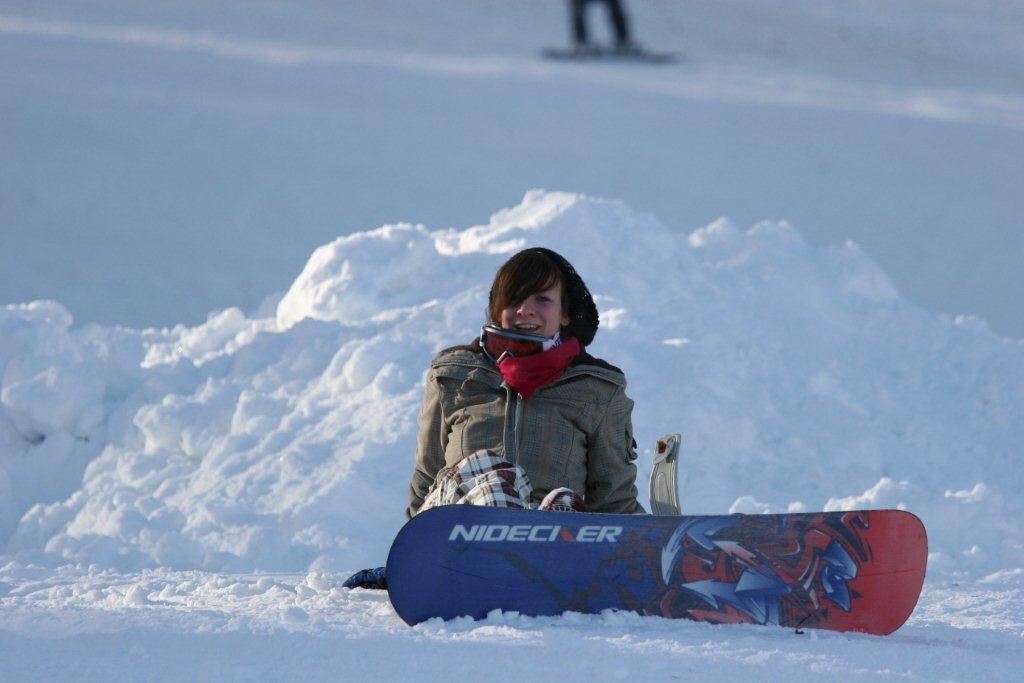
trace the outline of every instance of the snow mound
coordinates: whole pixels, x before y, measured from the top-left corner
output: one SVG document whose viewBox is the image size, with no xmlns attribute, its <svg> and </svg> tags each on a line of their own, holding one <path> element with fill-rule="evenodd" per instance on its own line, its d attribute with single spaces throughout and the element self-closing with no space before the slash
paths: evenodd
<svg viewBox="0 0 1024 683">
<path fill-rule="evenodd" d="M 250 317 L 233 308 L 213 314 L 200 327 L 147 330 L 74 325 L 68 312 L 54 301 L 5 306 L 0 316 L 0 551 L 34 560 L 132 570 L 149 567 L 235 571 L 335 571 L 382 563 L 403 515 L 424 371 L 436 350 L 472 339 L 481 323 L 492 274 L 509 254 L 530 244 L 551 247 L 571 259 L 596 296 L 603 322 L 591 352 L 623 368 L 629 379 L 644 480 L 650 469 L 650 444 L 665 431 L 683 432 L 683 506 L 686 513 L 770 512 L 861 507 L 904 507 L 922 516 L 931 536 L 931 571 L 982 576 L 1024 565 L 1022 469 L 1010 465 L 1024 447 L 1024 346 L 994 336 L 981 321 L 931 315 L 904 301 L 884 273 L 855 245 L 812 249 L 788 223 L 761 223 L 744 232 L 723 219 L 686 235 L 616 201 L 533 190 L 519 206 L 496 213 L 487 224 L 460 230 L 399 224 L 346 236 L 316 250 L 271 317 Z"/>
</svg>

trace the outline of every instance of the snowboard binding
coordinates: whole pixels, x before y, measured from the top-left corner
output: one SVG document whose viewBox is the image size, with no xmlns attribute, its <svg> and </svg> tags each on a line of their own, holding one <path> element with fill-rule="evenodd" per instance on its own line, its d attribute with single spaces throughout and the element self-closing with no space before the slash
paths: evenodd
<svg viewBox="0 0 1024 683">
<path fill-rule="evenodd" d="M 651 510 L 652 515 L 671 516 L 681 516 L 681 509 L 678 492 L 678 457 L 681 441 L 681 434 L 668 434 L 658 439 L 655 450 L 654 461 L 649 484 L 649 490 Z"/>
</svg>

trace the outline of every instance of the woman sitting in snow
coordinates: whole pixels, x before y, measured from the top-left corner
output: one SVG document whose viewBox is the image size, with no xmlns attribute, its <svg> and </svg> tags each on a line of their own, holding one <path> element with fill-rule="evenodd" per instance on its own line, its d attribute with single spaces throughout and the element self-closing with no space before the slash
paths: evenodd
<svg viewBox="0 0 1024 683">
<path fill-rule="evenodd" d="M 443 350 L 433 360 L 428 374 L 406 517 L 433 506 L 456 503 L 615 513 L 644 513 L 637 500 L 635 454 L 631 420 L 632 402 L 625 394 L 626 379 L 620 370 L 585 352 L 599 325 L 597 308 L 583 280 L 563 257 L 548 249 L 530 248 L 515 255 L 498 270 L 490 292 L 487 325 L 472 344 Z M 344 582 L 346 587 L 387 589 L 385 567 L 360 571 Z"/>
<path fill-rule="evenodd" d="M 534 507 L 614 513 L 644 513 L 637 500 L 635 453 L 631 421 L 632 402 L 625 394 L 626 379 L 619 369 L 586 353 L 599 325 L 597 308 L 586 285 L 570 263 L 552 250 L 531 247 L 514 255 L 497 271 L 489 296 L 488 323 L 473 343 L 441 351 L 433 360 L 427 377 L 407 518 L 435 505 L 463 502 L 510 507 Z"/>
</svg>

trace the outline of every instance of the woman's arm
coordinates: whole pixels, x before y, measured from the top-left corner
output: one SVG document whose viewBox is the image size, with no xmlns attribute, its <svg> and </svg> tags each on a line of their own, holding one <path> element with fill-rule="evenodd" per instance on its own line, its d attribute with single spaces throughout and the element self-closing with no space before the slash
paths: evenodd
<svg viewBox="0 0 1024 683">
<path fill-rule="evenodd" d="M 637 456 L 633 436 L 631 417 L 633 401 L 626 396 L 624 389 L 618 388 L 607 406 L 605 413 L 588 443 L 587 462 L 587 480 L 586 503 L 589 511 L 609 513 L 646 513 L 637 501 L 636 475 L 637 471 L 634 462 Z"/>
<path fill-rule="evenodd" d="M 418 418 L 419 434 L 414 460 L 414 470 L 409 487 L 409 505 L 406 511 L 407 520 L 412 518 L 419 510 L 438 473 L 445 465 L 444 455 L 448 437 L 442 412 L 440 390 L 439 384 L 433 371 L 427 375 L 423 404 Z"/>
</svg>

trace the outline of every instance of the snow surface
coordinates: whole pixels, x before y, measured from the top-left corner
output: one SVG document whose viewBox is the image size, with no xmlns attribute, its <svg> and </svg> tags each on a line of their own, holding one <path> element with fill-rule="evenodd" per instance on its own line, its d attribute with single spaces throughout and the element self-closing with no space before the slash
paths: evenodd
<svg viewBox="0 0 1024 683">
<path fill-rule="evenodd" d="M 453 648 L 463 641 L 492 644 L 481 661 L 552 643 L 584 655 L 610 647 L 623 652 L 622 671 L 664 672 L 675 657 L 684 670 L 713 665 L 727 671 L 813 671 L 849 676 L 928 675 L 990 658 L 1004 666 L 1020 662 L 1024 572 L 1022 469 L 1008 466 L 1024 446 L 1024 345 L 1000 338 L 978 320 L 939 317 L 904 301 L 883 272 L 856 246 L 814 249 L 785 223 L 761 223 L 744 232 L 723 219 L 684 236 L 620 202 L 537 190 L 484 225 L 458 230 L 399 224 L 342 237 L 316 250 L 272 315 L 252 318 L 228 308 L 199 326 L 157 330 L 73 324 L 69 313 L 56 301 L 7 306 L 0 312 L 2 529 L 9 558 L 0 575 L 8 652 L 34 651 L 40 659 L 9 658 L 22 674 L 51 670 L 38 636 L 65 638 L 91 662 L 148 647 L 169 633 L 182 651 L 202 641 L 203 658 L 165 670 L 208 676 L 280 673 L 291 660 L 270 655 L 284 648 L 327 649 L 336 637 L 357 650 L 335 653 L 311 670 L 326 676 L 335 665 L 397 677 L 411 670 L 380 659 L 394 648 L 409 648 L 409 667 L 423 646 Z M 382 563 L 401 523 L 424 370 L 435 350 L 475 335 L 482 318 L 490 278 L 506 256 L 528 244 L 543 244 L 570 255 L 596 296 L 603 322 L 592 351 L 619 364 L 630 378 L 638 440 L 647 446 L 667 430 L 685 434 L 683 498 L 686 513 L 764 512 L 892 507 L 909 508 L 923 519 L 930 533 L 929 584 L 920 609 L 889 646 L 866 637 L 821 635 L 793 642 L 789 633 L 664 623 L 623 615 L 538 620 L 498 614 L 485 622 L 432 623 L 406 631 L 381 595 L 337 588 L 350 570 Z M 926 655 L 963 636 L 959 629 L 976 630 L 977 659 Z M 116 649 L 94 648 L 99 633 L 131 633 Z M 551 653 L 530 664 L 538 674 L 554 660 Z M 664 652 L 669 659 L 637 665 L 651 652 Z M 652 459 L 646 447 L 639 468 L 645 479 Z M 596 661 L 573 676 L 609 670 Z M 427 669 L 440 674 L 447 658 L 438 656 Z M 622 262 L 646 264 L 628 274 Z M 234 654 L 222 658 L 219 638 Z"/>
<path fill-rule="evenodd" d="M 0 679 L 439 680 L 483 670 L 583 681 L 692 678 L 1017 680 L 1024 663 L 1024 343 L 995 333 L 981 317 L 944 314 L 904 285 L 939 291 L 929 260 L 941 251 L 961 287 L 988 270 L 1019 273 L 1022 242 L 992 237 L 1019 225 L 1022 138 L 1019 3 L 796 2 L 768 13 L 756 3 L 653 3 L 636 14 L 652 43 L 685 32 L 689 59 L 710 71 L 565 68 L 539 63 L 521 40 L 541 12 L 557 41 L 565 19 L 552 3 L 448 3 L 426 10 L 384 1 L 339 14 L 336 3 L 4 2 L 0 8 L 1 92 L 2 144 L 0 310 Z M 644 481 L 657 435 L 683 433 L 682 498 L 688 514 L 904 507 L 924 519 L 931 549 L 925 592 L 909 623 L 889 638 L 702 624 L 616 614 L 536 619 L 510 614 L 405 627 L 381 593 L 339 588 L 349 571 L 382 563 L 404 510 L 424 370 L 433 353 L 477 333 L 493 272 L 508 255 L 529 243 L 552 247 L 570 257 L 595 294 L 603 322 L 592 350 L 628 374 Z M 614 166 L 625 146 L 600 141 L 629 113 L 664 126 L 698 123 L 707 140 L 636 138 L 644 162 L 671 178 L 638 195 L 643 163 Z M 880 266 L 872 249 L 821 235 L 875 239 L 907 220 L 919 249 Z M 571 101 L 600 115 L 571 117 L 581 139 L 524 104 L 534 100 L 568 115 Z M 602 189 L 624 201 L 568 192 L 523 191 L 522 183 Z M 423 225 L 388 221 L 368 209 L 376 196 Z M 698 165 L 669 172 L 662 156 L 682 143 Z M 337 137 L 339 122 L 351 124 L 338 157 L 309 154 Z M 758 149 L 810 144 L 767 164 Z M 481 114 L 503 112 L 504 137 L 481 123 Z M 310 182 L 322 198 L 293 213 Z M 689 202 L 714 213 L 703 221 L 679 208 Z M 345 96 L 322 87 L 330 77 L 345 81 Z M 1019 310 L 1011 291 L 992 310 Z M 980 225 L 957 233 L 949 225 L 968 218 Z M 800 214 L 804 201 L 835 210 Z M 765 200 L 792 185 L 780 205 Z M 757 221 L 774 213 L 802 221 Z"/>
<path fill-rule="evenodd" d="M 58 299 L 80 320 L 141 326 L 196 325 L 215 309 L 257 310 L 266 294 L 287 288 L 313 248 L 343 234 L 405 220 L 440 227 L 472 225 L 537 186 L 616 198 L 657 215 L 683 234 L 725 215 L 744 227 L 764 219 L 792 221 L 815 247 L 856 240 L 879 262 L 907 298 L 939 313 L 980 315 L 1000 334 L 1024 338 L 1024 312 L 1015 293 L 1024 290 L 1024 196 L 1024 5 L 1018 0 L 794 0 L 766 4 L 761 0 L 642 0 L 630 3 L 639 40 L 682 55 L 679 63 L 659 68 L 551 63 L 537 57 L 543 47 L 565 43 L 565 0 L 373 0 L 147 0 L 0 0 L 0 200 L 5 248 L 0 249 L 0 302 Z"/>
</svg>

